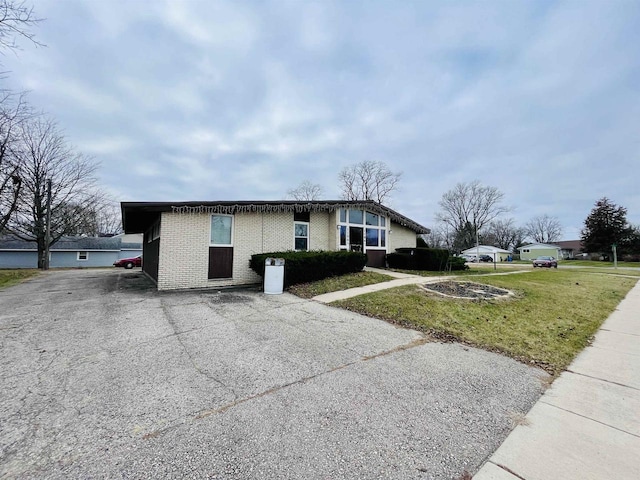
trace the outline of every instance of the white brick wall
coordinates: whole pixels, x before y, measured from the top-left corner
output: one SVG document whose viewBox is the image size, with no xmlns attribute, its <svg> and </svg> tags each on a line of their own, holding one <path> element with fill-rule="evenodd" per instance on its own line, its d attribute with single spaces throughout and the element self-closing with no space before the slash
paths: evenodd
<svg viewBox="0 0 640 480">
<path fill-rule="evenodd" d="M 178 214 L 166 212 L 161 214 L 161 231 L 158 276 L 158 290 L 202 287 L 207 285 L 210 220 L 208 215 L 196 214 Z"/>
<path fill-rule="evenodd" d="M 233 232 L 233 279 L 208 279 L 209 246 L 210 234 L 210 214 L 185 214 L 163 213 L 162 218 L 158 280 L 158 290 L 188 288 L 198 288 L 259 283 L 262 279 L 248 267 L 251 255 L 258 253 L 294 250 L 294 226 L 293 213 L 244 213 L 234 215 Z M 316 250 L 329 248 L 329 213 L 312 213 L 310 217 L 310 247 Z"/>
<path fill-rule="evenodd" d="M 330 230 L 329 219 L 330 214 L 326 212 L 311 212 L 310 217 L 310 232 L 309 250 L 330 250 L 330 243 L 329 234 L 334 232 L 336 228 L 334 223 L 333 227 L 333 231 Z"/>
<path fill-rule="evenodd" d="M 327 226 L 328 230 L 328 250 L 338 250 L 339 240 L 339 232 L 337 228 L 338 220 L 338 214 L 337 210 L 332 212 L 329 212 L 327 220 L 328 222 Z"/>
<path fill-rule="evenodd" d="M 416 233 L 413 231 L 394 222 L 391 222 L 390 228 L 391 232 L 388 236 L 389 238 L 389 253 L 393 253 L 398 248 L 408 247 L 415 248 L 416 246 Z"/>
</svg>

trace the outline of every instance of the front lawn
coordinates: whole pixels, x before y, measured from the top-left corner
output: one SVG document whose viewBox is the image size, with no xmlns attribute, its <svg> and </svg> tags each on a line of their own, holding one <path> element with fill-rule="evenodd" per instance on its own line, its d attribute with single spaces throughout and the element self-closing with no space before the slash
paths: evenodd
<svg viewBox="0 0 640 480">
<path fill-rule="evenodd" d="M 15 270 L 0 270 L 0 289 L 12 286 L 21 282 L 29 278 L 38 274 L 38 270 L 32 269 L 17 269 Z"/>
<path fill-rule="evenodd" d="M 517 296 L 508 300 L 475 301 L 450 299 L 425 292 L 421 287 L 412 285 L 372 293 L 333 303 L 338 306 L 427 332 L 439 338 L 462 341 L 486 349 L 501 352 L 527 363 L 537 364 L 555 375 L 563 370 L 589 342 L 592 336 L 638 280 L 611 275 L 590 273 L 577 270 L 561 271 L 554 269 L 501 276 L 474 277 L 472 281 L 512 290 Z"/>
<path fill-rule="evenodd" d="M 614 268 L 614 264 L 613 261 L 603 261 L 581 260 L 563 260 L 561 262 L 563 266 L 578 266 L 585 267 L 608 268 Z M 640 262 L 628 262 L 618 261 L 616 266 L 625 268 L 627 267 L 636 268 L 640 268 Z"/>
<path fill-rule="evenodd" d="M 289 292 L 294 294 L 303 298 L 311 298 L 318 295 L 378 283 L 394 279 L 393 277 L 375 272 L 362 271 L 360 272 L 329 278 L 313 282 L 293 285 L 289 288 Z"/>
</svg>

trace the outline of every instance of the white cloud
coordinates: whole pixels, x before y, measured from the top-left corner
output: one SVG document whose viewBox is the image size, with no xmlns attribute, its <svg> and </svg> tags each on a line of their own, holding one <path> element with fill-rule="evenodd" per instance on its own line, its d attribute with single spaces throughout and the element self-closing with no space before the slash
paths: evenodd
<svg viewBox="0 0 640 480">
<path fill-rule="evenodd" d="M 38 27 L 38 35 L 50 47 L 34 49 L 26 45 L 18 57 L 5 56 L 8 88 L 30 88 L 32 102 L 58 119 L 72 142 L 101 161 L 105 187 L 128 199 L 278 198 L 305 178 L 324 185 L 327 196 L 337 196 L 336 174 L 344 165 L 366 159 L 382 160 L 405 175 L 392 206 L 424 224 L 430 225 L 440 196 L 457 182 L 478 179 L 504 190 L 507 203 L 517 207 L 513 215 L 522 222 L 539 213 L 553 214 L 575 232 L 597 198 L 606 195 L 628 208 L 630 220 L 640 214 L 640 204 L 634 175 L 640 150 L 636 135 L 640 108 L 638 43 L 640 12 L 632 2 L 467 2 L 419 3 L 293 2 L 120 1 L 100 2 L 43 0 L 35 7 L 47 20 Z"/>
</svg>

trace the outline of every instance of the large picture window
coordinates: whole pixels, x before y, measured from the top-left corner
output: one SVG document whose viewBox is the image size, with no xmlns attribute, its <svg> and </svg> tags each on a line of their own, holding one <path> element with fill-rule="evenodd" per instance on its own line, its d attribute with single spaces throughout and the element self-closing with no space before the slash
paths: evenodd
<svg viewBox="0 0 640 480">
<path fill-rule="evenodd" d="M 382 249 L 380 248 L 386 248 L 386 221 L 385 217 L 368 211 L 352 209 L 341 209 L 339 213 L 339 244 L 342 249 L 348 249 L 362 252 L 363 242 L 365 247 Z"/>
<path fill-rule="evenodd" d="M 211 226 L 210 241 L 211 245 L 222 246 L 232 246 L 232 235 L 233 217 L 228 215 L 212 215 L 211 220 Z"/>
<path fill-rule="evenodd" d="M 379 230 L 377 229 L 367 228 L 366 231 L 366 246 L 371 246 L 375 247 L 379 246 Z"/>
</svg>

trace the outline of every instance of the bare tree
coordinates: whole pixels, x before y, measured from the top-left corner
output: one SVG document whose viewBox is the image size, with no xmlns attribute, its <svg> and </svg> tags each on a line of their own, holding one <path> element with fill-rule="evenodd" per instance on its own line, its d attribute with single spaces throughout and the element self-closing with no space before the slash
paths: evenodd
<svg viewBox="0 0 640 480">
<path fill-rule="evenodd" d="M 298 201 L 305 201 L 320 200 L 323 194 L 323 188 L 318 184 L 314 184 L 308 180 L 304 180 L 297 188 L 290 189 L 286 192 L 288 197 Z"/>
<path fill-rule="evenodd" d="M 65 235 L 85 233 L 90 227 L 96 204 L 100 197 L 95 184 L 95 173 L 98 165 L 86 157 L 73 151 L 52 120 L 44 118 L 38 118 L 22 125 L 21 134 L 23 147 L 19 153 L 20 159 L 20 174 L 22 187 L 15 217 L 8 223 L 8 230 L 20 238 L 37 244 L 39 268 L 43 268 L 46 245 L 47 183 L 51 179 L 51 204 L 50 217 L 51 221 L 49 246 Z"/>
<path fill-rule="evenodd" d="M 453 246 L 454 240 L 449 227 L 445 224 L 439 223 L 432 227 L 430 233 L 419 235 L 430 248 L 441 248 L 450 250 Z"/>
<path fill-rule="evenodd" d="M 19 48 L 16 40 L 21 37 L 27 39 L 37 46 L 43 46 L 40 42 L 35 39 L 35 34 L 29 30 L 42 20 L 35 15 L 32 7 L 26 5 L 25 1 L 4 0 L 0 0 L 0 50 L 15 50 Z"/>
<path fill-rule="evenodd" d="M 477 180 L 470 183 L 459 183 L 451 190 L 445 193 L 439 203 L 442 210 L 436 214 L 436 219 L 448 225 L 460 240 L 455 246 L 457 250 L 471 247 L 474 243 L 471 237 L 500 215 L 509 211 L 508 207 L 501 205 L 504 194 L 494 187 L 484 186 Z"/>
<path fill-rule="evenodd" d="M 22 180 L 19 174 L 20 166 L 19 162 L 20 158 L 17 154 L 21 144 L 20 129 L 23 123 L 31 118 L 31 111 L 24 99 L 24 94 L 16 95 L 6 92 L 0 95 L 0 236 L 4 231 L 5 227 L 17 207 L 22 184 Z"/>
<path fill-rule="evenodd" d="M 87 213 L 88 222 L 86 228 L 79 234 L 85 234 L 93 236 L 113 236 L 123 232 L 121 217 L 121 213 L 118 203 L 105 194 L 103 195 L 96 194 L 95 205 L 91 207 Z"/>
<path fill-rule="evenodd" d="M 541 243 L 547 243 L 557 241 L 559 240 L 562 234 L 562 228 L 561 224 L 557 218 L 545 214 L 535 217 L 525 224 L 526 233 L 533 241 Z"/>
<path fill-rule="evenodd" d="M 25 100 L 25 94 L 14 94 L 5 90 L 0 90 L 0 236 L 4 233 L 5 227 L 16 210 L 22 185 L 22 180 L 19 174 L 19 158 L 16 154 L 18 147 L 19 139 L 17 133 L 22 123 L 31 117 L 31 111 Z M 10 50 L 14 51 L 18 49 L 17 39 L 21 37 L 29 40 L 37 46 L 42 44 L 37 41 L 31 30 L 41 19 L 36 17 L 32 7 L 27 6 L 24 1 L 0 0 L 0 53 Z"/>
<path fill-rule="evenodd" d="M 499 219 L 492 221 L 483 233 L 483 237 L 486 243 L 491 244 L 505 250 L 513 251 L 512 249 L 519 243 L 526 234 L 523 228 L 516 227 L 513 217 L 508 219 L 504 220 Z"/>
<path fill-rule="evenodd" d="M 378 161 L 367 160 L 345 168 L 339 173 L 339 180 L 342 190 L 342 197 L 347 200 L 373 200 L 379 203 L 383 203 L 390 198 L 392 192 L 396 190 L 402 174 L 392 172 L 385 163 Z"/>
</svg>

